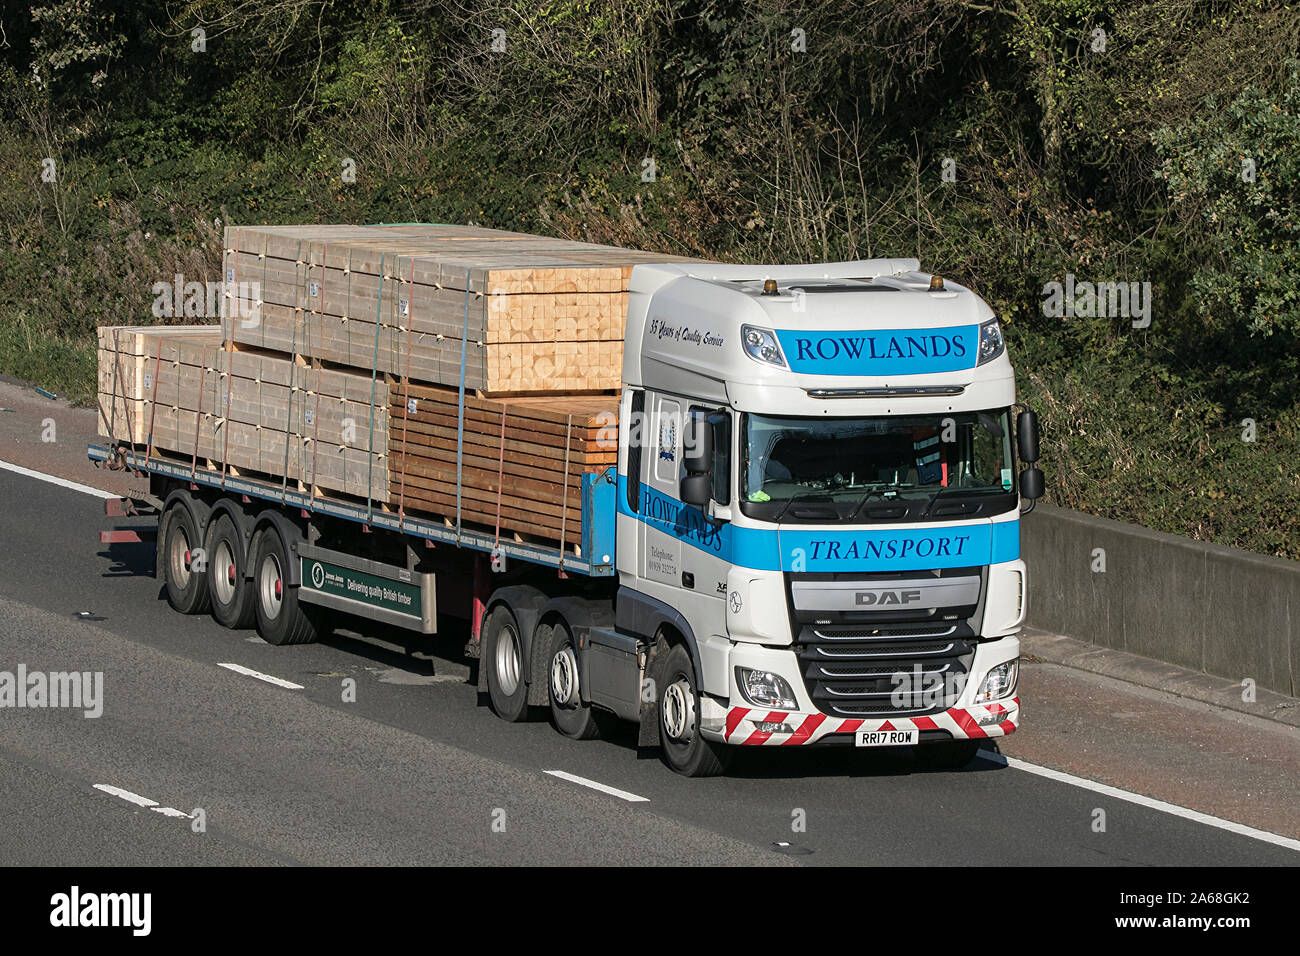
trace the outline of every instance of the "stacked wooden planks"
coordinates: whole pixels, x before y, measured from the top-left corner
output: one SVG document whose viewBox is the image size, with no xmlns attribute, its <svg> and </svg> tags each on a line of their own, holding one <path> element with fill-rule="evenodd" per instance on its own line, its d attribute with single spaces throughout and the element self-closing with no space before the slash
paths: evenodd
<svg viewBox="0 0 1300 956">
<path fill-rule="evenodd" d="M 543 538 L 576 547 L 581 541 L 581 475 L 600 472 L 617 464 L 617 396 L 596 396 L 496 399 L 466 396 L 462 425 L 456 389 L 395 383 L 390 388 L 390 503 L 407 510 L 431 512 L 452 521 L 457 516 L 458 424 L 460 431 L 461 520 L 490 526 L 501 534 Z"/>
<path fill-rule="evenodd" d="M 146 444 L 149 428 L 149 396 L 153 389 L 153 378 L 159 363 L 160 342 L 185 340 L 213 345 L 220 343 L 220 331 L 212 326 L 160 326 L 150 327 L 128 326 L 98 327 L 98 390 L 99 406 L 98 427 L 100 435 L 140 444 Z"/>
<path fill-rule="evenodd" d="M 464 226 L 367 226 L 228 227 L 224 264 L 228 293 L 225 329 L 230 341 L 329 361 L 435 384 L 460 385 L 463 370 L 465 387 L 491 395 L 614 390 L 621 385 L 622 344 L 631 269 L 637 263 L 686 261 L 678 257 Z M 253 290 L 244 308 L 237 308 L 240 288 Z"/>
<path fill-rule="evenodd" d="M 231 351 L 224 346 L 219 326 L 199 327 L 108 327 L 100 329 L 100 434 L 160 451 L 288 479 L 306 486 L 384 501 L 388 500 L 386 384 L 365 373 L 312 366 L 281 354 L 257 350 Z"/>
<path fill-rule="evenodd" d="M 226 234 L 221 325 L 202 327 L 105 328 L 100 330 L 101 434 L 217 468 L 255 472 L 315 492 L 354 495 L 403 514 L 426 515 L 570 550 L 582 543 L 582 477 L 616 465 L 618 400 L 630 274 L 637 263 L 683 261 L 673 257 L 461 225 L 229 227 Z"/>
</svg>

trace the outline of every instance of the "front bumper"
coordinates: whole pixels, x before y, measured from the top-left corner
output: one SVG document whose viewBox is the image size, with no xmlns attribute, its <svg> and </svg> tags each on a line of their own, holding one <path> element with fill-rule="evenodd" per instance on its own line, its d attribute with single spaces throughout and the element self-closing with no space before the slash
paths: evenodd
<svg viewBox="0 0 1300 956">
<path fill-rule="evenodd" d="M 843 734 L 843 741 L 852 744 L 852 734 L 860 730 L 919 730 L 922 743 L 929 739 L 982 739 L 1009 735 L 1018 728 L 1020 703 L 1018 696 L 987 704 L 953 708 L 937 714 L 907 718 L 889 718 L 845 719 L 824 714 L 775 711 L 736 706 L 727 709 L 721 741 L 737 745 L 787 746 L 815 744 Z M 786 725 L 788 732 L 771 732 L 759 729 L 759 723 Z"/>
<path fill-rule="evenodd" d="M 859 718 L 825 713 L 814 704 L 801 678 L 799 661 L 790 649 L 738 643 L 731 644 L 723 657 L 729 678 L 726 696 L 704 697 L 700 732 L 708 739 L 734 745 L 791 746 L 840 742 L 853 743 L 852 735 L 857 731 L 918 729 L 921 743 L 950 739 L 982 739 L 1012 734 L 1020 723 L 1020 703 L 1018 693 L 985 704 L 972 701 L 990 669 L 1019 657 L 1019 639 L 1014 635 L 977 645 L 971 669 L 971 679 L 953 708 L 923 716 L 897 716 L 885 713 Z M 735 680 L 736 666 L 767 670 L 781 675 L 794 692 L 796 709 L 779 711 L 753 705 L 742 694 Z M 759 724 L 784 725 L 785 729 L 759 728 Z"/>
</svg>

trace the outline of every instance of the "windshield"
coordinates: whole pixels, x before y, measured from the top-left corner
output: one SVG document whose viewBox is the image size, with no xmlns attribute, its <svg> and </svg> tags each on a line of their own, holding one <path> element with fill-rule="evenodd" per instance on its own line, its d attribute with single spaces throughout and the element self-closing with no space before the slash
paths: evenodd
<svg viewBox="0 0 1300 956">
<path fill-rule="evenodd" d="M 951 518 L 963 515 L 989 515 L 1008 510 L 1016 504 L 1009 409 L 863 418 L 808 418 L 746 414 L 744 418 L 741 506 L 743 513 L 760 520 L 790 522 L 856 522 Z"/>
</svg>

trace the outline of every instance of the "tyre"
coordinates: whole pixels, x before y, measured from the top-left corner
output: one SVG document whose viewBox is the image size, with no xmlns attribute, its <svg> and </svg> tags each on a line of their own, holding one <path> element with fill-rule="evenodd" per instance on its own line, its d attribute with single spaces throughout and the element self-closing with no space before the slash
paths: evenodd
<svg viewBox="0 0 1300 956">
<path fill-rule="evenodd" d="M 483 628 L 483 650 L 480 666 L 487 668 L 487 681 L 492 710 L 505 721 L 518 722 L 528 719 L 527 686 L 524 676 L 524 661 L 522 636 L 515 615 L 505 605 L 497 605 L 488 615 Z"/>
<path fill-rule="evenodd" d="M 917 745 L 915 749 L 916 761 L 927 769 L 946 770 L 955 770 L 963 768 L 973 760 L 980 748 L 980 740 L 952 740 L 934 743 Z"/>
<path fill-rule="evenodd" d="M 581 700 L 579 671 L 576 646 L 571 631 L 562 620 L 554 625 L 540 628 L 535 639 L 549 641 L 548 655 L 548 696 L 552 723 L 561 734 L 577 740 L 595 739 L 601 735 L 601 728 L 595 708 Z"/>
<path fill-rule="evenodd" d="M 310 619 L 304 612 L 298 601 L 298 589 L 288 584 L 289 559 L 286 548 L 278 531 L 273 527 L 267 527 L 257 535 L 252 567 L 255 615 L 258 633 L 267 643 L 278 646 L 307 643 L 316 640 L 316 632 Z"/>
<path fill-rule="evenodd" d="M 734 752 L 725 745 L 706 740 L 700 732 L 701 709 L 692 660 L 686 648 L 679 644 L 671 647 L 661 667 L 657 697 L 661 752 L 664 762 L 673 771 L 688 777 L 714 776 L 725 772 Z"/>
<path fill-rule="evenodd" d="M 168 602 L 177 611 L 184 614 L 198 614 L 208 610 L 209 596 L 207 577 L 208 558 L 202 553 L 200 532 L 189 510 L 184 504 L 177 502 L 165 511 L 161 521 L 159 538 L 160 546 L 158 562 L 164 581 Z"/>
<path fill-rule="evenodd" d="M 244 552 L 240 535 L 232 519 L 225 513 L 209 524 L 204 547 L 208 562 L 208 587 L 212 616 L 219 624 L 232 629 L 247 629 L 255 623 L 255 587 L 246 577 L 247 557 Z"/>
</svg>

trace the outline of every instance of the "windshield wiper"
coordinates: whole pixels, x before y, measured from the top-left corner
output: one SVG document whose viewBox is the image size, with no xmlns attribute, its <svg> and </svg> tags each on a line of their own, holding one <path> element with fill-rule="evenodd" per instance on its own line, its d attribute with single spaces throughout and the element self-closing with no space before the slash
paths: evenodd
<svg viewBox="0 0 1300 956">
<path fill-rule="evenodd" d="M 868 502 L 878 496 L 884 498 L 893 492 L 896 497 L 899 490 L 910 486 L 902 485 L 886 485 L 884 486 L 870 489 L 861 497 L 848 516 L 848 520 L 855 518 Z"/>
<path fill-rule="evenodd" d="M 806 500 L 814 496 L 822 498 L 833 505 L 833 499 L 830 495 L 820 492 L 805 492 L 793 496 L 787 500 L 784 506 L 781 510 L 772 520 L 773 523 L 779 523 L 791 506 L 797 501 Z M 838 511 L 835 516 L 838 518 Z"/>
<path fill-rule="evenodd" d="M 929 497 L 922 513 L 928 515 L 937 500 L 944 497 L 960 495 L 976 495 L 1009 493 L 998 487 L 994 486 L 972 487 L 951 486 L 941 488 Z"/>
</svg>

